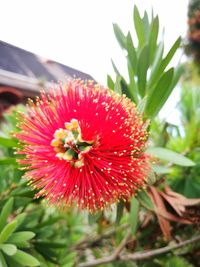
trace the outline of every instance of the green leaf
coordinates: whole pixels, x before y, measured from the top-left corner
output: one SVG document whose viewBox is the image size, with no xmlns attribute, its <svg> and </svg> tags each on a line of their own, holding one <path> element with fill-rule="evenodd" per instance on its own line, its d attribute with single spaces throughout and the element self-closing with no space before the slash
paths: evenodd
<svg viewBox="0 0 200 267">
<path fill-rule="evenodd" d="M 1 213 L 0 218 L 0 233 L 6 224 L 8 216 L 10 215 L 12 211 L 13 205 L 14 200 L 13 197 L 9 199 L 4 206 Z"/>
<path fill-rule="evenodd" d="M 149 37 L 150 28 L 148 16 L 147 12 L 145 10 L 144 15 L 142 20 L 143 22 L 143 27 L 145 36 L 145 40 L 147 41 Z"/>
<path fill-rule="evenodd" d="M 152 76 L 150 82 L 150 87 L 154 85 L 156 81 L 157 80 L 162 76 L 165 69 L 168 65 L 176 52 L 180 45 L 181 41 L 181 37 L 179 37 L 175 42 L 166 56 L 162 61 L 160 58 L 160 65 L 158 61 L 157 64 L 156 70 L 153 71 L 153 66 L 152 69 Z"/>
<path fill-rule="evenodd" d="M 69 253 L 63 258 L 61 260 L 62 267 L 73 267 L 74 265 L 75 259 L 77 255 L 77 252 L 73 252 Z"/>
<path fill-rule="evenodd" d="M 138 101 L 138 90 L 136 82 L 135 83 L 134 73 L 130 63 L 129 59 L 127 60 L 128 66 L 128 70 L 130 83 L 129 86 L 129 90 L 132 96 L 132 98 L 131 98 L 133 102 L 135 102 L 137 105 Z"/>
<path fill-rule="evenodd" d="M 147 100 L 147 96 L 144 97 L 144 98 L 140 100 L 137 106 L 137 109 L 140 114 L 143 114 L 144 112 Z"/>
<path fill-rule="evenodd" d="M 22 224 L 25 219 L 26 215 L 26 213 L 22 213 L 18 215 L 17 215 L 15 219 L 17 222 L 17 228 L 19 228 L 21 224 Z"/>
<path fill-rule="evenodd" d="M 0 234 L 0 244 L 4 243 L 6 240 L 7 242 L 7 240 L 15 230 L 17 225 L 17 221 L 15 220 L 13 220 L 13 221 L 5 226 Z"/>
<path fill-rule="evenodd" d="M 5 259 L 3 254 L 2 254 L 0 250 L 0 267 L 8 267 L 8 266 Z"/>
<path fill-rule="evenodd" d="M 115 84 L 114 89 L 115 92 L 121 95 L 122 94 L 121 81 L 121 76 L 117 75 Z"/>
<path fill-rule="evenodd" d="M 120 82 L 121 94 L 124 94 L 133 101 L 135 102 L 135 94 L 133 88 L 127 84 L 127 82 L 122 78 L 124 77 L 121 77 Z"/>
<path fill-rule="evenodd" d="M 123 215 L 124 205 L 124 203 L 121 199 L 119 203 L 117 203 L 117 210 L 116 219 L 116 223 L 119 224 L 121 219 Z"/>
<path fill-rule="evenodd" d="M 138 221 L 139 205 L 138 201 L 134 196 L 131 201 L 131 206 L 130 217 L 130 221 L 131 231 L 134 236 L 136 233 Z"/>
<path fill-rule="evenodd" d="M 6 147 L 9 148 L 19 147 L 18 143 L 14 139 L 8 138 L 0 137 L 0 146 Z"/>
<path fill-rule="evenodd" d="M 138 90 L 142 98 L 143 97 L 145 96 L 146 86 L 147 72 L 149 64 L 149 52 L 148 45 L 145 45 L 142 49 L 139 55 L 138 63 L 137 67 L 138 79 Z"/>
<path fill-rule="evenodd" d="M 17 247 L 15 245 L 11 244 L 2 244 L 1 243 L 0 248 L 3 252 L 9 256 L 10 256 L 14 255 L 17 251 Z"/>
<path fill-rule="evenodd" d="M 157 41 L 159 29 L 159 19 L 157 15 L 155 19 L 154 18 L 151 24 L 150 34 L 149 39 L 149 49 L 150 53 L 149 58 L 151 64 L 153 61 L 156 50 Z"/>
<path fill-rule="evenodd" d="M 170 86 L 172 83 L 174 70 L 172 67 L 171 69 L 164 73 L 159 80 L 155 88 L 151 91 L 147 100 L 145 111 L 148 117 L 154 117 L 158 113 L 165 103 L 169 96 L 173 88 Z"/>
<path fill-rule="evenodd" d="M 127 57 L 133 70 L 133 73 L 136 73 L 137 69 L 137 56 L 134 45 L 133 44 L 132 38 L 130 33 L 129 31 L 126 39 L 127 45 L 127 50 L 128 54 Z"/>
<path fill-rule="evenodd" d="M 182 155 L 168 149 L 160 147 L 151 147 L 153 148 L 148 148 L 146 151 L 147 154 L 151 155 L 160 159 L 165 160 L 169 162 L 173 163 L 177 165 L 188 167 L 194 166 L 195 164 L 193 161 Z"/>
<path fill-rule="evenodd" d="M 107 84 L 108 88 L 112 89 L 113 91 L 114 89 L 114 82 L 109 74 L 108 76 L 107 74 Z"/>
<path fill-rule="evenodd" d="M 13 233 L 8 240 L 8 242 L 13 243 L 19 242 L 22 241 L 26 241 L 32 239 L 35 235 L 35 233 L 30 231 L 22 231 L 14 233 Z"/>
<path fill-rule="evenodd" d="M 111 62 L 114 70 L 116 74 L 116 75 L 120 75 L 120 73 L 115 64 L 113 60 L 111 58 Z"/>
<path fill-rule="evenodd" d="M 183 65 L 180 65 L 174 69 L 174 73 L 172 83 L 171 85 L 172 89 L 175 87 L 184 71 L 184 69 Z"/>
<path fill-rule="evenodd" d="M 143 191 L 139 191 L 137 195 L 137 198 L 141 205 L 145 207 L 145 208 L 149 210 L 154 211 L 154 206 L 150 197 L 147 193 L 146 191 L 142 190 Z"/>
<path fill-rule="evenodd" d="M 32 267 L 36 266 L 40 266 L 40 262 L 34 257 L 27 253 L 18 249 L 16 253 L 12 256 L 12 260 L 13 259 L 17 262 L 18 262 L 24 266 Z"/>
<path fill-rule="evenodd" d="M 123 33 L 120 28 L 117 24 L 113 24 L 113 27 L 115 35 L 122 49 L 126 49 L 126 37 Z"/>
<path fill-rule="evenodd" d="M 0 165 L 18 165 L 15 158 L 11 158 L 7 157 L 5 158 L 1 158 L 0 161 Z"/>
<path fill-rule="evenodd" d="M 154 171 L 158 174 L 164 174 L 172 172 L 171 171 L 171 169 L 164 166 L 157 165 L 153 164 L 152 167 Z"/>
<path fill-rule="evenodd" d="M 162 73 L 163 71 L 167 66 L 173 57 L 177 50 L 180 46 L 181 42 L 181 37 L 179 37 L 175 42 L 169 51 L 166 56 L 163 60 L 162 65 L 161 63 L 161 68 L 160 72 Z"/>
<path fill-rule="evenodd" d="M 139 43 L 139 47 L 142 47 L 145 42 L 145 34 L 143 24 L 142 18 L 141 18 L 137 7 L 135 5 L 134 7 L 133 16 L 135 28 L 137 36 Z"/>
<path fill-rule="evenodd" d="M 157 47 L 155 51 L 154 57 L 151 69 L 151 73 L 150 78 L 148 84 L 148 88 L 151 89 L 151 88 L 154 84 L 160 77 L 158 75 L 160 65 L 161 65 L 163 53 L 164 51 L 164 44 L 162 41 Z"/>
</svg>

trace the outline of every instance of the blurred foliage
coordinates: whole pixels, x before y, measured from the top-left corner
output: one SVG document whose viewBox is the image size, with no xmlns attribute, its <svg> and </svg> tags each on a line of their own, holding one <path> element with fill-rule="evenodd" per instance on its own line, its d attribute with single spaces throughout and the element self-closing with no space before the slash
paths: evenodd
<svg viewBox="0 0 200 267">
<path fill-rule="evenodd" d="M 160 120 L 157 115 L 168 98 L 178 81 L 183 69 L 182 66 L 170 67 L 172 58 L 180 45 L 181 39 L 177 39 L 169 51 L 164 56 L 164 42 L 159 32 L 159 21 L 158 16 L 148 16 L 146 11 L 142 17 L 134 6 L 133 19 L 138 42 L 135 46 L 131 34 L 124 35 L 117 24 L 113 25 L 117 39 L 122 48 L 127 54 L 127 65 L 129 76 L 128 83 L 113 63 L 116 74 L 115 81 L 108 75 L 108 86 L 120 94 L 125 94 L 135 102 L 140 113 L 148 125 L 150 146 L 147 151 L 152 162 L 152 171 L 149 172 L 147 189 L 138 192 L 137 196 L 126 202 L 121 201 L 109 209 L 89 215 L 86 211 L 78 211 L 75 206 L 64 210 L 49 205 L 44 198 L 34 199 L 35 191 L 28 186 L 25 178 L 23 178 L 24 172 L 18 165 L 14 151 L 19 144 L 11 135 L 12 131 L 17 131 L 16 111 L 27 111 L 23 105 L 13 108 L 4 114 L 4 120 L 0 124 L 0 266 L 5 267 L 37 266 L 48 267 L 59 266 L 63 267 L 84 266 L 84 262 L 91 262 L 120 251 L 122 243 L 123 255 L 149 251 L 189 239 L 198 235 L 200 222 L 200 155 L 200 88 L 192 84 L 188 78 L 183 81 L 181 87 L 181 100 L 177 107 L 180 112 L 181 123 L 177 126 Z M 116 256 L 114 264 L 112 261 L 99 266 L 138 267 L 185 267 L 200 266 L 199 258 L 200 244 L 197 242 L 145 260 L 120 262 Z M 189 73 L 191 71 L 190 67 L 186 67 Z"/>
</svg>

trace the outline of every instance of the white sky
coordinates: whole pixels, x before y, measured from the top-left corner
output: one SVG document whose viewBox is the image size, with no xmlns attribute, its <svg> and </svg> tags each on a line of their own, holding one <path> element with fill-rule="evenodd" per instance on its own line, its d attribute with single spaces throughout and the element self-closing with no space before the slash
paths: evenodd
<svg viewBox="0 0 200 267">
<path fill-rule="evenodd" d="M 107 74 L 113 74 L 111 63 L 111 57 L 122 72 L 126 77 L 126 67 L 124 56 L 116 40 L 113 32 L 112 23 L 117 22 L 125 33 L 133 28 L 132 15 L 134 3 L 142 13 L 146 8 L 150 13 L 153 6 L 154 13 L 159 15 L 161 27 L 165 27 L 165 33 L 166 47 L 169 48 L 179 35 L 186 36 L 187 11 L 188 0 L 56 0 L 0 0 L 0 8 L 1 12 L 0 19 L 0 39 L 4 41 L 25 49 L 42 56 L 46 58 L 52 59 L 79 70 L 90 74 L 94 79 L 102 84 L 106 85 L 106 78 Z"/>
<path fill-rule="evenodd" d="M 133 28 L 132 19 L 132 15 L 133 5 L 136 4 L 141 12 L 145 9 L 151 11 L 151 6 L 160 17 L 161 25 L 165 27 L 166 45 L 171 44 L 180 35 L 185 36 L 187 18 L 186 17 L 188 0 L 85 0 L 0 0 L 0 8 L 1 12 L 0 19 L 0 39 L 43 56 L 63 63 L 69 66 L 85 72 L 91 75 L 100 83 L 106 84 L 106 75 L 112 72 L 111 59 L 112 57 L 123 73 L 124 69 L 124 58 L 113 33 L 112 23 L 116 21 L 125 32 Z"/>
</svg>

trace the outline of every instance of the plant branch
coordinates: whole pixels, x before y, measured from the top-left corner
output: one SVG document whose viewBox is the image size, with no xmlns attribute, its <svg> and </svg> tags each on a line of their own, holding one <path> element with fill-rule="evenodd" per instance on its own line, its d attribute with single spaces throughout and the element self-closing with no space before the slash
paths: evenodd
<svg viewBox="0 0 200 267">
<path fill-rule="evenodd" d="M 76 266 L 79 267 L 90 267 L 97 266 L 101 264 L 112 263 L 110 262 L 115 262 L 116 260 L 124 262 L 129 261 L 140 261 L 145 260 L 152 257 L 162 254 L 166 253 L 174 249 L 176 249 L 180 248 L 189 244 L 196 243 L 194 242 L 200 241 L 200 235 L 188 240 L 180 242 L 180 243 L 172 245 L 169 245 L 165 247 L 157 249 L 144 252 L 138 252 L 131 254 L 129 254 L 121 255 L 115 252 L 112 255 L 103 257 L 103 258 L 84 263 L 81 263 Z M 124 242 L 125 239 L 124 239 L 120 245 Z M 122 251 L 118 248 L 119 249 L 119 253 Z"/>
<path fill-rule="evenodd" d="M 89 239 L 88 236 L 82 240 L 74 246 L 70 249 L 72 250 L 83 249 L 93 246 L 96 243 L 100 241 L 105 238 L 107 238 L 119 231 L 122 231 L 128 228 L 129 226 L 129 224 L 123 224 L 123 225 L 116 227 L 112 229 L 107 230 L 107 231 L 100 235 L 95 235 Z"/>
</svg>

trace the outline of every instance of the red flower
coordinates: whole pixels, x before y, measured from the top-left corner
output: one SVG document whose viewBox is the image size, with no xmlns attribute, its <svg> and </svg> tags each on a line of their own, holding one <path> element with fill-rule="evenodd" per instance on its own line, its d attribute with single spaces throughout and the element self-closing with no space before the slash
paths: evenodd
<svg viewBox="0 0 200 267">
<path fill-rule="evenodd" d="M 16 135 L 23 144 L 23 148 L 18 153 L 27 155 L 25 159 L 18 161 L 28 166 L 26 176 L 30 179 L 31 183 L 35 188 L 40 189 L 38 196 L 44 195 L 49 200 L 54 203 L 62 203 L 70 205 L 75 202 L 81 208 L 86 208 L 92 211 L 104 208 L 106 206 L 117 201 L 121 198 L 125 200 L 135 194 L 136 190 L 142 187 L 145 183 L 145 179 L 148 168 L 148 164 L 143 151 L 147 137 L 144 125 L 141 119 L 138 115 L 134 105 L 126 96 L 121 96 L 90 81 L 85 83 L 79 80 L 75 80 L 70 82 L 65 86 L 53 91 L 48 95 L 42 92 L 40 100 L 38 97 L 36 105 L 32 102 L 29 105 L 30 109 L 28 115 L 21 114 L 19 126 L 22 131 Z"/>
</svg>

